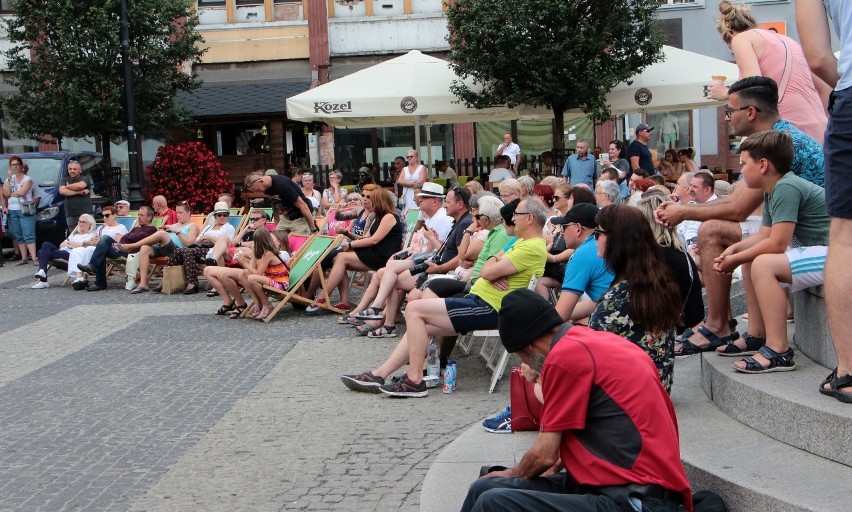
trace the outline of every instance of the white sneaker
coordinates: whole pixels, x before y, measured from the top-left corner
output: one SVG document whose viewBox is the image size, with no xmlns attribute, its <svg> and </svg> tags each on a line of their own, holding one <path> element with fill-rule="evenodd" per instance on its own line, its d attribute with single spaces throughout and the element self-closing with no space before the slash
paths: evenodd
<svg viewBox="0 0 852 512">
<path fill-rule="evenodd" d="M 46 281 L 38 281 L 38 282 L 30 288 L 35 289 L 40 289 L 49 288 L 50 284 Z"/>
<path fill-rule="evenodd" d="M 34 275 L 35 278 L 46 278 L 46 274 L 44 270 L 43 269 L 39 269 Z"/>
</svg>

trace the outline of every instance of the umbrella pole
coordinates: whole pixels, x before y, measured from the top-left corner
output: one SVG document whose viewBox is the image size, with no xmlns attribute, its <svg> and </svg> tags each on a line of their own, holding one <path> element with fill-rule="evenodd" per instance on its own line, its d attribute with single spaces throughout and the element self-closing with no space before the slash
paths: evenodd
<svg viewBox="0 0 852 512">
<path fill-rule="evenodd" d="M 427 160 L 427 164 L 426 164 L 428 176 L 433 177 L 432 168 L 433 162 L 432 151 L 431 128 L 432 125 L 431 121 L 427 121 L 426 126 Z"/>
<path fill-rule="evenodd" d="M 421 147 L 420 128 L 421 124 L 421 120 L 420 116 L 415 116 L 414 118 L 415 126 L 414 124 L 415 134 L 415 149 L 418 155 L 418 158 L 422 158 L 420 155 Z"/>
</svg>

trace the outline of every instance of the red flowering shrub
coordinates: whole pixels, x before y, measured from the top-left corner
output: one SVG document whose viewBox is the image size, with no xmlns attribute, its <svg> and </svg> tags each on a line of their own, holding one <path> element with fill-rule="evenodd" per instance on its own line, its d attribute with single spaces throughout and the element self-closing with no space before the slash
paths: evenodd
<svg viewBox="0 0 852 512">
<path fill-rule="evenodd" d="M 185 142 L 175 145 L 166 145 L 159 148 L 154 161 L 147 169 L 147 185 L 145 189 L 146 204 L 151 204 L 152 198 L 157 195 L 163 195 L 172 208 L 179 201 L 186 201 L 191 207 L 194 213 L 202 213 L 211 211 L 220 194 L 226 193 L 234 194 L 234 187 L 227 174 L 222 168 L 219 160 L 203 142 Z"/>
</svg>

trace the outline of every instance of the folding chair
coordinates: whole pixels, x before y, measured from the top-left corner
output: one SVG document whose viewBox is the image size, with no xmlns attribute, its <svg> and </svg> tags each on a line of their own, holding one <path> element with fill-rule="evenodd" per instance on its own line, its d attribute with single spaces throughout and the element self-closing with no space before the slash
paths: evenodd
<svg viewBox="0 0 852 512">
<path fill-rule="evenodd" d="M 482 346 L 480 350 L 480 355 L 486 362 L 486 366 L 493 371 L 489 388 L 489 393 L 493 393 L 494 389 L 504 373 L 510 356 L 501 343 L 498 330 L 495 329 L 491 330 L 481 330 L 473 331 L 464 336 L 460 336 L 456 344 L 467 356 L 470 352 L 474 338 L 484 338 Z M 528 289 L 534 290 L 538 281 L 538 277 L 534 275 L 530 280 Z"/>
<path fill-rule="evenodd" d="M 342 242 L 344 236 L 331 237 L 323 235 L 312 235 L 292 257 L 288 265 L 290 269 L 290 275 L 289 290 L 283 291 L 266 285 L 262 286 L 265 293 L 277 297 L 279 301 L 263 321 L 268 323 L 289 301 L 294 301 L 309 305 L 314 303 L 314 299 L 301 296 L 297 293 L 312 275 L 316 272 L 320 280 L 320 288 L 326 303 L 317 303 L 322 308 L 335 313 L 344 312 L 330 305 L 330 299 L 324 275 L 320 267 L 320 263 L 330 251 Z M 252 301 L 241 315 L 245 317 L 251 313 L 257 305 Z"/>
</svg>

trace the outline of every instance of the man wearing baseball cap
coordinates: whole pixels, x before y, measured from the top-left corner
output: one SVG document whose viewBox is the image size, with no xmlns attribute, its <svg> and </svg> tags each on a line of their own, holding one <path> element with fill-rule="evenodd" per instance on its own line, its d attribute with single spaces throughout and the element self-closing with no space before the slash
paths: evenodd
<svg viewBox="0 0 852 512">
<path fill-rule="evenodd" d="M 597 246 L 594 238 L 595 220 L 598 210 L 597 206 L 586 203 L 580 203 L 573 206 L 565 216 L 551 219 L 551 223 L 561 227 L 566 247 L 576 250 L 567 263 L 561 293 L 555 308 L 563 319 L 575 321 L 589 316 L 603 293 L 610 287 L 614 278 L 614 273 L 608 269 L 604 260 L 598 255 Z M 590 300 L 580 301 L 584 293 Z"/>
<path fill-rule="evenodd" d="M 498 327 L 502 342 L 508 352 L 517 353 L 522 361 L 540 373 L 544 398 L 540 430 L 536 443 L 513 468 L 489 473 L 472 484 L 462 507 L 463 512 L 485 510 L 587 511 L 614 510 L 676 511 L 683 507 L 692 511 L 691 489 L 680 458 L 678 431 L 674 407 L 659 379 L 655 365 L 641 348 L 616 335 L 566 323 L 546 300 L 530 290 L 516 290 L 505 296 L 499 315 Z M 557 472 L 542 477 L 549 469 Z"/>
<path fill-rule="evenodd" d="M 116 215 L 120 217 L 124 216 L 128 216 L 130 211 L 130 203 L 125 200 L 120 200 L 115 202 L 116 211 Z"/>
<path fill-rule="evenodd" d="M 639 169 L 643 169 L 650 175 L 656 174 L 656 172 L 648 145 L 654 127 L 644 123 L 640 123 L 635 130 L 636 136 L 635 140 L 630 143 L 628 147 L 627 154 L 631 171 Z"/>
</svg>

